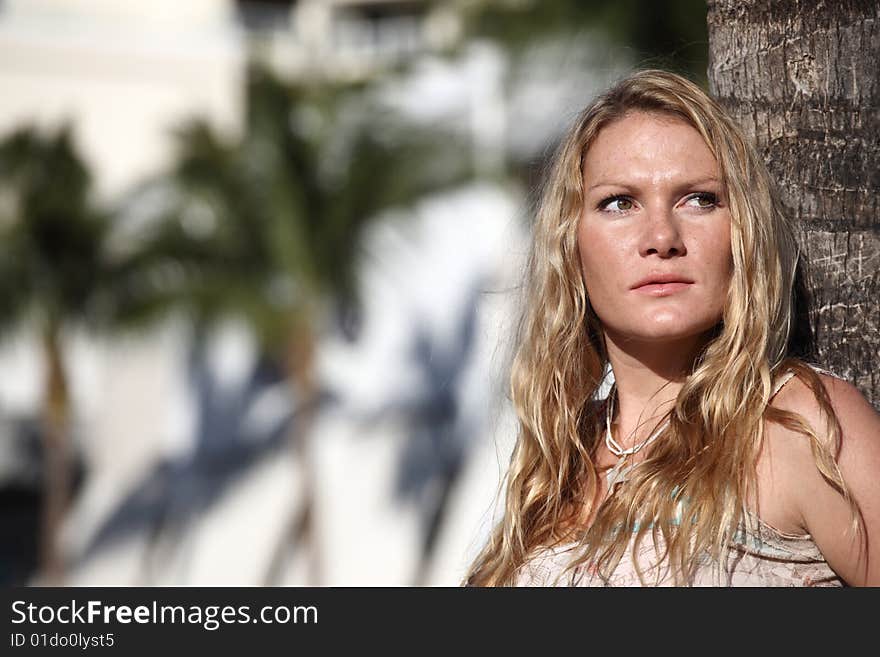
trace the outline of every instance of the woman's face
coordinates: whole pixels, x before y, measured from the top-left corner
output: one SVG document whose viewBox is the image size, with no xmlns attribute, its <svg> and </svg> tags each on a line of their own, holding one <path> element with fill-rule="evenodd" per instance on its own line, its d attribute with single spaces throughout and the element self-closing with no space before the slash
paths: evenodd
<svg viewBox="0 0 880 657">
<path fill-rule="evenodd" d="M 695 128 L 677 118 L 635 111 L 601 129 L 583 160 L 585 201 L 578 227 L 578 250 L 589 299 L 609 338 L 647 342 L 660 342 L 700 336 L 720 321 L 731 277 L 730 216 L 716 160 Z"/>
</svg>

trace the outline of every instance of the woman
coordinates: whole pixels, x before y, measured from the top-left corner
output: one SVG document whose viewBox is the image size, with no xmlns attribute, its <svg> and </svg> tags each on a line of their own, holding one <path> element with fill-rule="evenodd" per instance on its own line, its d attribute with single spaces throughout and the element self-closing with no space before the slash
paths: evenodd
<svg viewBox="0 0 880 657">
<path fill-rule="evenodd" d="M 691 81 L 663 71 L 640 71 L 616 85 L 583 112 L 560 148 L 540 205 L 535 230 L 528 301 L 512 375 L 512 396 L 521 427 L 506 479 L 505 513 L 465 579 L 467 585 L 880 585 L 880 417 L 854 387 L 801 361 L 794 290 L 798 249 L 760 158 L 720 107 Z"/>
</svg>

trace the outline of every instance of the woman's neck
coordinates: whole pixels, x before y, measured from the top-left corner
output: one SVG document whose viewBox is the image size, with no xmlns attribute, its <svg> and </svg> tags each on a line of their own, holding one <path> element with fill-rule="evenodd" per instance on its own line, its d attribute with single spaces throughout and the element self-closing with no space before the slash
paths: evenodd
<svg viewBox="0 0 880 657">
<path fill-rule="evenodd" d="M 673 406 L 686 377 L 691 370 L 694 361 L 705 343 L 705 337 L 699 336 L 670 342 L 638 342 L 618 338 L 606 333 L 605 342 L 609 360 L 615 378 L 616 440 L 625 448 L 646 440 L 661 419 Z"/>
</svg>

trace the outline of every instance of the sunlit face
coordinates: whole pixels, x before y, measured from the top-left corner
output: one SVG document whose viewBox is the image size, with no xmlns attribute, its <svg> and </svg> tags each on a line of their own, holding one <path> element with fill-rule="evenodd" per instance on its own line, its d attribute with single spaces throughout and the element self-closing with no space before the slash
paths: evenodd
<svg viewBox="0 0 880 657">
<path fill-rule="evenodd" d="M 583 160 L 585 200 L 578 228 L 578 250 L 589 299 L 609 338 L 658 342 L 701 336 L 720 320 L 731 277 L 730 216 L 717 162 L 696 129 L 678 118 L 635 111 L 601 129 Z"/>
</svg>

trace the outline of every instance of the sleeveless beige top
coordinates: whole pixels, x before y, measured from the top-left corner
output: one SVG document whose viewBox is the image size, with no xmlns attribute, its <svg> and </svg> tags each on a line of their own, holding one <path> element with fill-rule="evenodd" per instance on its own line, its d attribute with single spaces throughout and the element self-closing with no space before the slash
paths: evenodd
<svg viewBox="0 0 880 657">
<path fill-rule="evenodd" d="M 708 558 L 698 566 L 689 584 L 695 586 L 745 586 L 758 587 L 781 586 L 843 586 L 843 582 L 830 567 L 809 534 L 784 534 L 759 519 L 756 515 L 747 512 L 722 564 Z M 662 544 L 656 546 L 649 532 L 642 538 L 637 555 L 633 556 L 634 533 L 629 546 L 607 582 L 591 567 L 582 565 L 560 577 L 565 568 L 579 554 L 578 545 L 571 543 L 543 549 L 521 567 L 516 578 L 516 586 L 642 586 L 635 564 L 637 559 L 646 586 L 673 586 L 674 581 L 666 566 L 659 563 L 658 554 L 662 554 Z M 774 394 L 792 377 L 793 373 L 786 373 L 775 386 Z"/>
<path fill-rule="evenodd" d="M 842 586 L 843 582 L 831 569 L 809 535 L 784 534 L 764 523 L 755 516 L 751 516 L 753 528 L 748 530 L 742 524 L 734 544 L 730 547 L 727 563 L 721 564 L 708 559 L 698 567 L 690 584 L 694 586 L 736 586 L 759 587 L 782 586 Z M 558 577 L 577 554 L 577 545 L 569 544 L 545 549 L 521 567 L 516 580 L 516 586 L 642 586 L 633 562 L 632 543 L 607 582 L 589 567 L 580 566 L 566 574 L 565 578 Z M 674 581 L 665 566 L 658 566 L 654 543 L 647 533 L 639 546 L 638 557 L 645 586 L 674 586 Z"/>
</svg>

